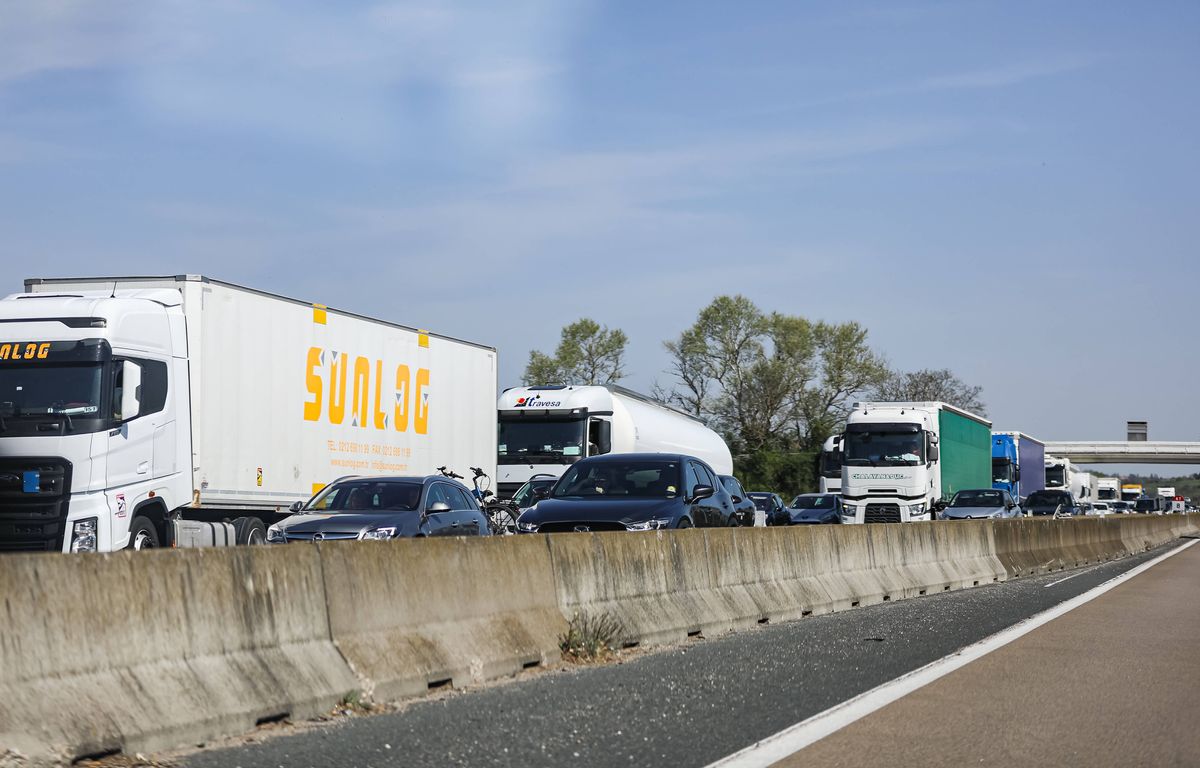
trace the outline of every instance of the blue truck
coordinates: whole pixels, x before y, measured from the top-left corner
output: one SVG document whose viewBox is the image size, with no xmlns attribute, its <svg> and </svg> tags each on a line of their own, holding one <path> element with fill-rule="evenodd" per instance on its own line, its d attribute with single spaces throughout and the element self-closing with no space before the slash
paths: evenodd
<svg viewBox="0 0 1200 768">
<path fill-rule="evenodd" d="M 1021 432 L 992 432 L 992 488 L 1008 491 L 1015 499 L 1023 499 L 1032 493 L 1045 488 L 1045 447 L 1043 442 Z"/>
</svg>

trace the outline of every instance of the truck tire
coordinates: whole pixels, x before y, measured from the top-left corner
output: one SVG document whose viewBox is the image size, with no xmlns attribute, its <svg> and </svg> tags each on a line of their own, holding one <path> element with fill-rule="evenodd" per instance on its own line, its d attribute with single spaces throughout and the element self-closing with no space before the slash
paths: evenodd
<svg viewBox="0 0 1200 768">
<path fill-rule="evenodd" d="M 160 544 L 157 531 L 153 524 L 147 517 L 137 516 L 131 522 L 129 543 L 126 548 L 132 550 L 138 550 L 158 548 Z"/>
<path fill-rule="evenodd" d="M 266 530 L 262 521 L 254 517 L 240 517 L 233 520 L 236 545 L 264 545 L 266 541 Z"/>
</svg>

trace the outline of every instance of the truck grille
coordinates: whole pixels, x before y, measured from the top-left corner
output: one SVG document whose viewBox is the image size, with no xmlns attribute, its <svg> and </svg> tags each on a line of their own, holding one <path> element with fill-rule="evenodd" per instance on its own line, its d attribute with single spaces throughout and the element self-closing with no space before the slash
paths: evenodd
<svg viewBox="0 0 1200 768">
<path fill-rule="evenodd" d="M 901 522 L 901 514 L 899 506 L 895 504 L 868 504 L 866 507 L 864 521 L 866 523 L 897 523 Z"/>
<path fill-rule="evenodd" d="M 65 531 L 71 480 L 71 464 L 61 457 L 20 459 L 0 458 L 0 552 L 62 551 Z M 37 472 L 37 491 L 25 491 L 25 480 L 28 472 Z"/>
</svg>

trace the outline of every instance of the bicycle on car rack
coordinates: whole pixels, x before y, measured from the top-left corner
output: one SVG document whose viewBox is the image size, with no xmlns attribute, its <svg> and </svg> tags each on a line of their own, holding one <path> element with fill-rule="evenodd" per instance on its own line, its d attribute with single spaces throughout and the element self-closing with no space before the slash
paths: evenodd
<svg viewBox="0 0 1200 768">
<path fill-rule="evenodd" d="M 491 535 L 508 535 L 516 533 L 516 520 L 520 513 L 519 507 L 511 500 L 495 498 L 494 493 L 487 487 L 490 483 L 490 477 L 480 468 L 471 466 L 473 490 L 472 494 L 486 517 Z M 444 466 L 437 469 L 442 475 L 454 479 L 464 479 Z"/>
</svg>

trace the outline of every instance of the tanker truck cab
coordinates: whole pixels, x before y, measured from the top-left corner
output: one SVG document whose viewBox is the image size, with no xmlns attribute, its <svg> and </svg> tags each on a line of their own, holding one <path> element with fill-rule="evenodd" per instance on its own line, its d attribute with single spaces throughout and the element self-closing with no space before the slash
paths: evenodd
<svg viewBox="0 0 1200 768">
<path fill-rule="evenodd" d="M 545 385 L 511 388 L 502 392 L 497 401 L 497 470 L 499 496 L 508 498 L 536 474 L 550 474 L 558 478 L 572 464 L 585 457 L 613 453 L 669 453 L 692 455 L 705 461 L 719 474 L 732 474 L 732 458 L 723 440 L 699 420 L 677 409 L 616 385 Z"/>
<path fill-rule="evenodd" d="M 0 551 L 109 551 L 125 547 L 137 535 L 162 541 L 167 511 L 188 502 L 191 481 L 182 471 L 189 463 L 189 433 L 188 410 L 175 407 L 181 389 L 186 404 L 186 343 L 179 291 L 148 288 L 140 291 L 17 294 L 0 301 L 0 508 Z"/>
<path fill-rule="evenodd" d="M 847 512 L 844 522 L 875 523 L 934 520 L 935 506 L 959 490 L 991 487 L 991 423 L 947 404 L 935 402 L 896 403 L 856 403 L 848 418 L 843 443 L 844 459 L 842 493 Z"/>
</svg>

